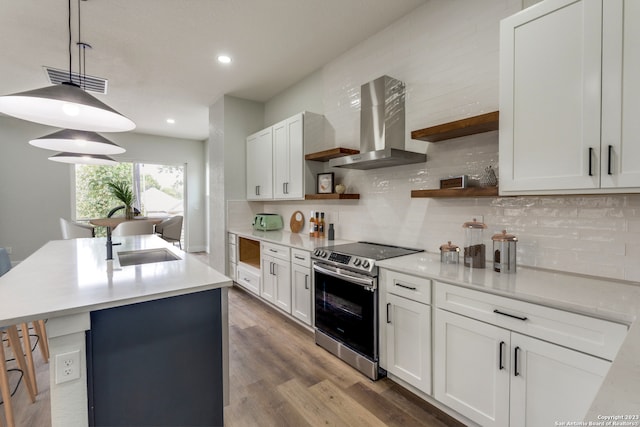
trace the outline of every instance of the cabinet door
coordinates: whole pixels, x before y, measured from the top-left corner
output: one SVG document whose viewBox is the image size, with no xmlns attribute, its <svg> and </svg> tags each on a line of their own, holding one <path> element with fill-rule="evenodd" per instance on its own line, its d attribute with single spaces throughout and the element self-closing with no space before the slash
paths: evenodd
<svg viewBox="0 0 640 427">
<path fill-rule="evenodd" d="M 310 326 L 312 325 L 311 309 L 312 300 L 311 281 L 311 273 L 309 268 L 295 264 L 292 264 L 291 270 L 292 274 L 292 315 L 306 324 Z"/>
<path fill-rule="evenodd" d="M 304 157 L 303 134 L 303 114 L 298 114 L 273 126 L 274 148 L 274 198 L 279 199 L 300 199 L 304 197 Z"/>
<path fill-rule="evenodd" d="M 289 167 L 290 163 L 289 139 L 287 135 L 287 130 L 286 121 L 282 121 L 273 126 L 273 143 L 274 185 L 274 198 L 279 199 L 287 199 L 287 189 L 290 179 Z"/>
<path fill-rule="evenodd" d="M 262 277 L 260 289 L 260 294 L 262 298 L 272 303 L 275 303 L 275 295 L 276 291 L 275 284 L 276 282 L 274 273 L 275 267 L 274 258 L 266 256 L 262 256 L 261 259 L 261 275 Z"/>
<path fill-rule="evenodd" d="M 290 314 L 291 312 L 291 271 L 290 262 L 274 258 L 273 261 L 274 266 L 273 267 L 275 283 L 274 285 L 275 289 L 275 304 L 284 311 Z"/>
<path fill-rule="evenodd" d="M 290 199 L 304 199 L 304 180 L 305 176 L 304 171 L 304 138 L 303 134 L 304 130 L 304 121 L 303 114 L 298 114 L 286 120 L 286 131 L 289 143 L 289 164 L 288 168 L 289 172 L 289 178 L 286 186 L 287 192 L 286 197 Z"/>
<path fill-rule="evenodd" d="M 621 188 L 640 187 L 640 142 L 638 138 L 640 131 L 640 75 L 640 50 L 635 46 L 640 38 L 640 2 L 633 0 L 606 0 L 603 4 L 603 77 L 602 120 L 601 187 L 606 188 Z"/>
<path fill-rule="evenodd" d="M 510 427 L 525 426 L 550 426 L 559 421 L 582 420 L 586 414 L 595 396 L 610 365 L 607 361 L 575 351 L 516 333 L 511 334 L 511 353 L 512 361 L 511 384 Z"/>
<path fill-rule="evenodd" d="M 387 371 L 426 393 L 431 395 L 431 307 L 427 305 L 391 294 L 387 293 L 386 305 L 386 333 Z"/>
<path fill-rule="evenodd" d="M 600 188 L 600 141 L 602 0 L 547 0 L 501 21 L 500 41 L 500 128 L 499 140 L 500 150 L 500 191 L 505 194 L 561 190 L 576 190 Z"/>
<path fill-rule="evenodd" d="M 434 396 L 439 401 L 481 425 L 500 427 L 506 426 L 509 421 L 509 399 L 510 363 L 509 350 L 510 332 L 500 328 L 439 309 L 435 312 L 434 345 Z"/>
<path fill-rule="evenodd" d="M 246 145 L 246 149 L 247 187 L 247 200 L 252 200 L 273 199 L 273 175 L 272 152 L 273 143 L 272 138 L 272 128 L 270 127 L 262 131 L 247 138 Z"/>
</svg>

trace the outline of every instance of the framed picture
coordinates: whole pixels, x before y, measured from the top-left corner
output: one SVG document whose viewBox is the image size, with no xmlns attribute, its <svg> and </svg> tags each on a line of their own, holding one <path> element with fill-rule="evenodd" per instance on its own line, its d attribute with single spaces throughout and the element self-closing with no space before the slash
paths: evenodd
<svg viewBox="0 0 640 427">
<path fill-rule="evenodd" d="M 334 173 L 333 172 L 329 173 L 323 173 L 317 174 L 317 194 L 330 194 L 334 192 Z"/>
</svg>

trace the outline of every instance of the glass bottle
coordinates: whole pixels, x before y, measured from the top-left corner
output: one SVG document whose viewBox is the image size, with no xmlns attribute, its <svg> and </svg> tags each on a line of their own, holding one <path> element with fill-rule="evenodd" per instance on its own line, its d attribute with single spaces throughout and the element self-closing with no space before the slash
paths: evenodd
<svg viewBox="0 0 640 427">
<path fill-rule="evenodd" d="M 464 266 L 472 268 L 485 268 L 486 254 L 486 249 L 483 238 L 484 236 L 484 231 L 487 227 L 485 223 L 480 222 L 473 218 L 474 221 L 466 222 L 462 225 L 465 230 L 464 261 Z"/>
</svg>

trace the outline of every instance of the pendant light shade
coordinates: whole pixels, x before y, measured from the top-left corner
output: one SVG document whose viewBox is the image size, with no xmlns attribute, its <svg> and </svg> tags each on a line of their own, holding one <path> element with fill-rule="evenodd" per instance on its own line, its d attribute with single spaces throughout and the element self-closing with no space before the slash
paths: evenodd
<svg viewBox="0 0 640 427">
<path fill-rule="evenodd" d="M 63 163 L 79 164 L 96 165 L 104 165 L 113 166 L 118 164 L 118 162 L 110 157 L 105 155 L 93 155 L 76 153 L 62 152 L 48 158 L 50 160 Z"/>
<path fill-rule="evenodd" d="M 72 83 L 63 83 L 61 84 L 9 95 L 0 96 L 0 112 L 20 119 L 56 127 L 98 132 L 121 132 L 135 129 L 135 123 Z"/>
<path fill-rule="evenodd" d="M 32 145 L 41 148 L 59 151 L 86 154 L 99 154 L 108 155 L 124 153 L 126 150 L 101 135 L 94 132 L 75 130 L 69 129 L 65 129 L 48 135 L 28 141 Z"/>
</svg>

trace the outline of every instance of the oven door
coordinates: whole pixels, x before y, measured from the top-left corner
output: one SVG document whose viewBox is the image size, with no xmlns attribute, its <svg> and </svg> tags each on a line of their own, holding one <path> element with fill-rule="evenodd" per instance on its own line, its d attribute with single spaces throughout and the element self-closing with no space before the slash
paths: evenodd
<svg viewBox="0 0 640 427">
<path fill-rule="evenodd" d="M 355 273 L 348 272 L 324 263 L 314 262 L 315 306 L 315 328 L 373 361 L 378 361 L 377 324 L 377 308 L 378 304 L 377 287 L 377 278 L 365 276 Z"/>
</svg>

